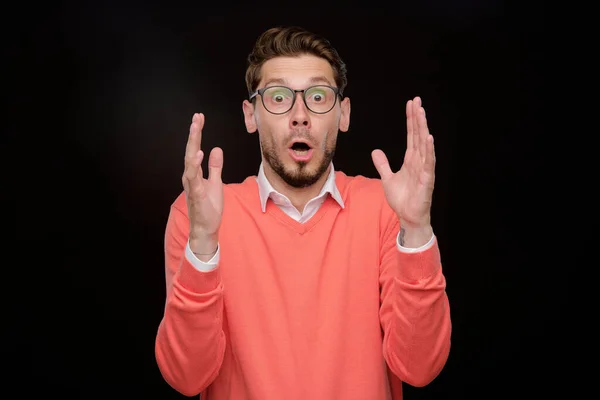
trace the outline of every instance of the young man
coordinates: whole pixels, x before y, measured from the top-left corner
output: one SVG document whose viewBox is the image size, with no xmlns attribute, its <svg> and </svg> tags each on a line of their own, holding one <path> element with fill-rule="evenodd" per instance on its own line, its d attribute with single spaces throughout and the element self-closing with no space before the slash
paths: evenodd
<svg viewBox="0 0 600 400">
<path fill-rule="evenodd" d="M 257 175 L 236 184 L 222 184 L 223 151 L 217 147 L 210 152 L 207 179 L 203 178 L 201 138 L 205 117 L 201 114 L 193 115 L 186 152 L 182 194 L 172 203 L 165 236 L 167 301 L 156 339 L 156 360 L 165 381 L 186 396 L 202 394 L 202 400 L 286 399 L 355 400 L 402 399 L 401 380 L 415 386 L 425 386 L 439 374 L 446 362 L 450 350 L 451 321 L 438 245 L 430 221 L 435 159 L 433 143 L 419 97 L 407 102 L 407 149 L 401 170 L 393 173 L 382 150 L 372 151 L 372 159 L 382 179 L 351 177 L 334 170 L 332 162 L 338 131 L 347 131 L 350 121 L 350 100 L 342 95 L 347 82 L 345 65 L 327 40 L 298 28 L 274 28 L 263 33 L 249 57 L 246 81 L 251 96 L 242 103 L 248 133 L 258 132 L 263 160 Z"/>
</svg>

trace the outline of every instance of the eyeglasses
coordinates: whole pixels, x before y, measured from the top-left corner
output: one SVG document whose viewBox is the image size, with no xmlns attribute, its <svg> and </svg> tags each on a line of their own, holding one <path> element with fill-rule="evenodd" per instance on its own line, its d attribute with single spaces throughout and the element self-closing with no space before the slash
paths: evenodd
<svg viewBox="0 0 600 400">
<path fill-rule="evenodd" d="M 314 113 L 321 114 L 325 114 L 332 110 L 336 103 L 337 99 L 341 94 L 338 88 L 325 85 L 320 85 L 316 86 L 312 86 L 303 90 L 296 90 L 283 86 L 271 86 L 260 89 L 251 94 L 249 100 L 252 101 L 257 95 L 261 95 L 262 103 L 266 110 L 273 114 L 284 114 L 293 108 L 297 97 L 295 93 L 301 93 L 305 106 Z"/>
</svg>

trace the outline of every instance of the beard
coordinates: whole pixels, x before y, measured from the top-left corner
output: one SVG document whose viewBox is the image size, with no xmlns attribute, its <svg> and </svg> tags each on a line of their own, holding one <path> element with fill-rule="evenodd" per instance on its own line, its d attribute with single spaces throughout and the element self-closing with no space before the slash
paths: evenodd
<svg viewBox="0 0 600 400">
<path fill-rule="evenodd" d="M 327 170 L 335 154 L 335 142 L 331 144 L 326 145 L 321 159 L 316 169 L 309 169 L 308 162 L 296 162 L 293 168 L 286 168 L 281 158 L 278 154 L 275 146 L 271 140 L 267 141 L 261 139 L 261 145 L 263 157 L 272 169 L 285 183 L 294 188 L 303 188 L 308 187 L 316 183 L 323 175 Z M 315 143 L 309 133 L 304 132 L 294 133 L 283 142 L 288 144 L 292 138 L 307 138 L 311 143 Z M 324 140 L 327 141 L 327 135 Z"/>
</svg>

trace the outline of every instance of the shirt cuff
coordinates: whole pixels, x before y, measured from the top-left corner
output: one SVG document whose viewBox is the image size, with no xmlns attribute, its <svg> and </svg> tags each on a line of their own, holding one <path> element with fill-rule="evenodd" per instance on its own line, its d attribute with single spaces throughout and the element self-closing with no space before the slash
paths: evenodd
<svg viewBox="0 0 600 400">
<path fill-rule="evenodd" d="M 415 253 L 424 251 L 428 249 L 433 245 L 435 237 L 434 233 L 430 240 L 425 244 L 424 245 L 417 248 L 410 248 L 404 247 L 400 245 L 400 233 L 398 233 L 397 240 L 397 246 L 399 251 L 406 253 Z"/>
<path fill-rule="evenodd" d="M 186 246 L 185 253 L 187 260 L 198 270 L 202 272 L 208 272 L 214 270 L 217 266 L 219 261 L 220 255 L 220 246 L 218 246 L 215 254 L 208 262 L 204 262 L 198 259 L 191 249 L 188 241 Z"/>
</svg>

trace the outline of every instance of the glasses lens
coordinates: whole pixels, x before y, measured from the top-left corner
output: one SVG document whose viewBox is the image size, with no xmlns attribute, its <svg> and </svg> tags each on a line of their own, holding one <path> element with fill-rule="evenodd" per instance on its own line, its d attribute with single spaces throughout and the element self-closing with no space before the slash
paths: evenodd
<svg viewBox="0 0 600 400">
<path fill-rule="evenodd" d="M 307 107 L 312 111 L 316 113 L 323 113 L 327 112 L 332 109 L 336 101 L 336 95 L 335 91 L 331 88 L 327 86 L 315 86 L 308 89 L 305 93 L 305 99 Z"/>
<path fill-rule="evenodd" d="M 294 103 L 295 92 L 286 87 L 278 86 L 274 86 L 266 89 L 262 96 L 264 106 L 270 113 L 280 114 L 288 112 L 292 107 Z M 304 92 L 304 96 L 307 107 L 313 112 L 318 113 L 325 113 L 331 110 L 335 104 L 336 100 L 336 93 L 331 87 L 325 86 L 314 86 L 309 88 Z"/>
<path fill-rule="evenodd" d="M 267 110 L 273 113 L 284 113 L 288 111 L 292 106 L 294 98 L 294 92 L 288 88 L 275 86 L 276 87 L 271 87 L 264 91 L 263 96 L 262 95 L 264 105 Z"/>
</svg>

